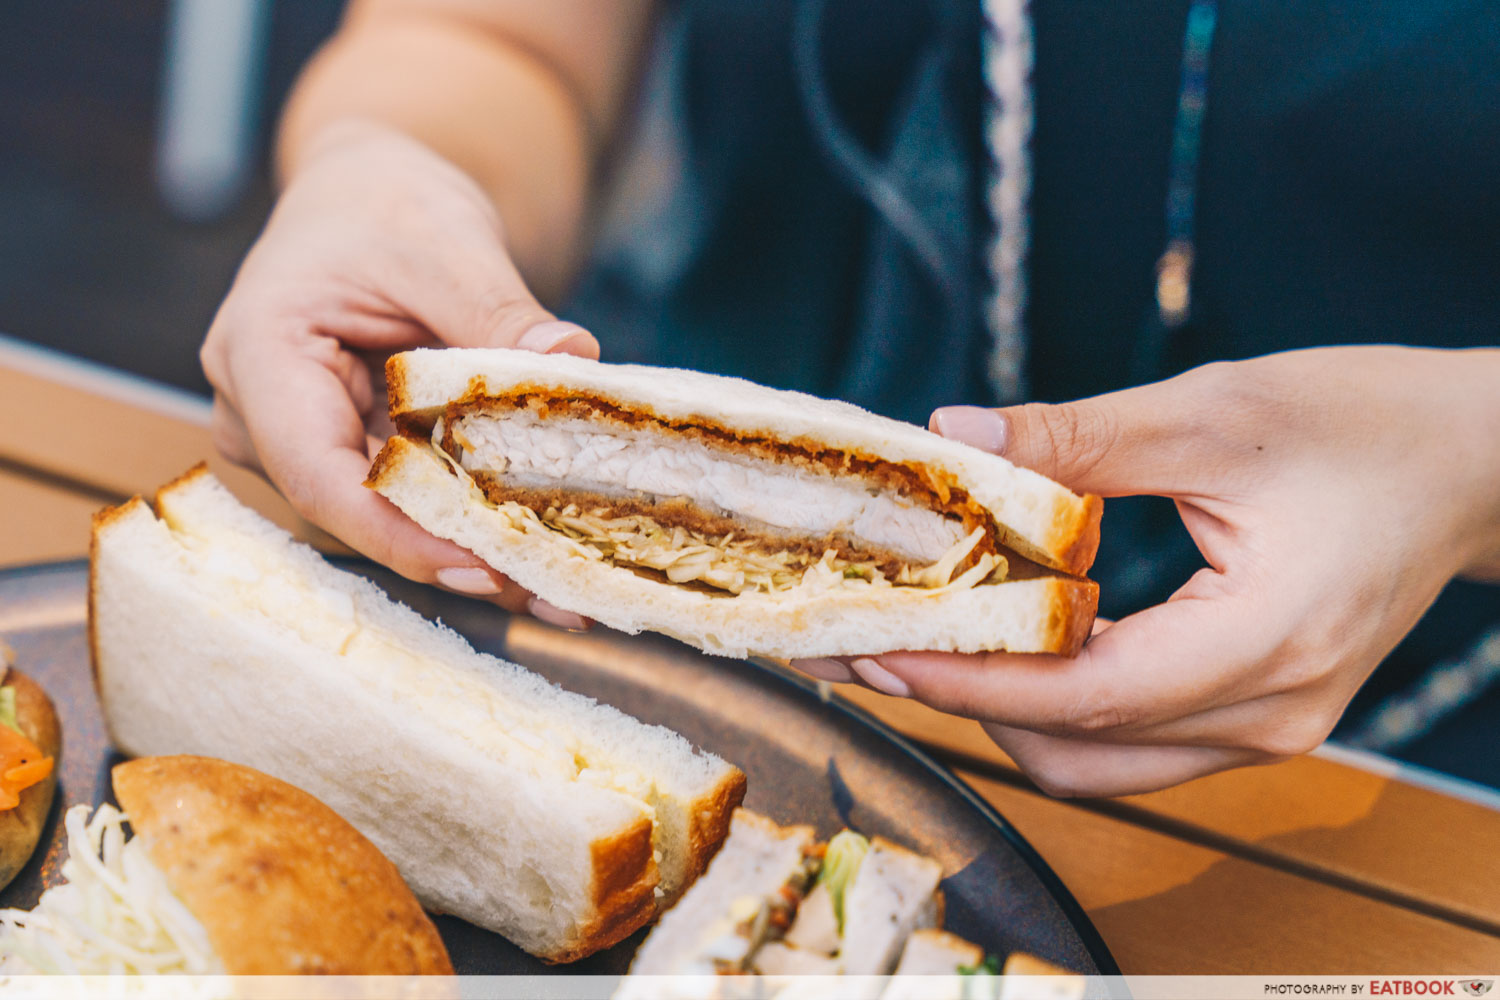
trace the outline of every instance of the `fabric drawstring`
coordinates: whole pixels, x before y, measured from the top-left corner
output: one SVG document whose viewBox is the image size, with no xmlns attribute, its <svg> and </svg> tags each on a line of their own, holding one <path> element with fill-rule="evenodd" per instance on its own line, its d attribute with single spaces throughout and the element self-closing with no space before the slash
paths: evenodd
<svg viewBox="0 0 1500 1000">
<path fill-rule="evenodd" d="M 860 144 L 840 120 L 827 85 L 821 62 L 822 25 L 828 0 L 798 0 L 795 11 L 792 37 L 794 70 L 803 106 L 819 146 L 827 156 L 834 170 L 901 238 L 948 299 L 962 293 L 963 279 L 954 273 L 944 237 L 890 178 L 882 164 Z"/>
<path fill-rule="evenodd" d="M 1339 739 L 1343 744 L 1363 750 L 1392 753 L 1428 734 L 1442 721 L 1500 681 L 1500 624 L 1482 636 L 1464 655 L 1437 665 L 1410 688 L 1392 695 L 1367 715 L 1358 729 Z"/>
<path fill-rule="evenodd" d="M 983 74 L 985 90 L 984 136 L 988 160 L 987 208 L 994 228 L 986 257 L 991 287 L 985 315 L 992 342 L 987 367 L 988 383 L 1002 404 L 1022 402 L 1029 394 L 1026 366 L 1028 347 L 1026 312 L 1028 290 L 1026 265 L 1030 247 L 1031 140 L 1034 121 L 1031 78 L 1034 64 L 1034 42 L 1028 0 L 983 0 Z"/>
</svg>

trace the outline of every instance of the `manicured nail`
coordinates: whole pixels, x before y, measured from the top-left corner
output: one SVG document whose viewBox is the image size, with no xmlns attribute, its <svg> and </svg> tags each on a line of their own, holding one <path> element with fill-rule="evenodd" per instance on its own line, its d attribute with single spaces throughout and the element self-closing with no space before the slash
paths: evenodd
<svg viewBox="0 0 1500 1000">
<path fill-rule="evenodd" d="M 586 631 L 591 623 L 586 619 L 574 613 L 559 608 L 537 597 L 532 597 L 528 602 L 528 610 L 532 615 L 540 620 L 556 626 L 575 631 Z"/>
<path fill-rule="evenodd" d="M 837 660 L 822 658 L 794 659 L 788 662 L 792 668 L 820 680 L 838 683 L 846 683 L 853 680 L 854 675 L 848 666 Z"/>
<path fill-rule="evenodd" d="M 533 326 L 517 340 L 515 347 L 543 354 L 558 352 L 576 338 L 581 344 L 583 339 L 591 336 L 585 329 L 575 324 L 561 321 L 547 321 Z"/>
<path fill-rule="evenodd" d="M 996 454 L 1003 452 L 1007 442 L 1007 424 L 1005 418 L 994 410 L 971 406 L 952 406 L 938 409 L 932 414 L 931 423 L 934 430 L 943 437 L 962 442 Z"/>
<path fill-rule="evenodd" d="M 490 572 L 480 567 L 447 567 L 436 571 L 435 576 L 439 584 L 451 590 L 475 596 L 489 596 L 500 592 L 501 586 Z"/>
<path fill-rule="evenodd" d="M 865 682 L 881 692 L 898 697 L 909 697 L 912 691 L 905 681 L 893 674 L 875 660 L 870 658 L 859 658 L 852 661 L 851 667 Z"/>
</svg>

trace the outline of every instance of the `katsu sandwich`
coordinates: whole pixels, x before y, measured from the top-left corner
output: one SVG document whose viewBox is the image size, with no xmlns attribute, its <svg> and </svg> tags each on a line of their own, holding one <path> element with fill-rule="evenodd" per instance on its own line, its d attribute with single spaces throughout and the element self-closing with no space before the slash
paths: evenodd
<svg viewBox="0 0 1500 1000">
<path fill-rule="evenodd" d="M 714 375 L 499 349 L 417 350 L 394 356 L 386 367 L 391 413 L 398 430 L 373 464 L 367 483 L 430 532 L 456 542 L 550 603 L 628 632 L 660 631 L 717 654 L 807 657 L 917 649 L 1075 653 L 1088 633 L 1097 603 L 1097 586 L 1084 577 L 1095 555 L 1102 504 L 991 454 L 845 404 Z"/>
</svg>

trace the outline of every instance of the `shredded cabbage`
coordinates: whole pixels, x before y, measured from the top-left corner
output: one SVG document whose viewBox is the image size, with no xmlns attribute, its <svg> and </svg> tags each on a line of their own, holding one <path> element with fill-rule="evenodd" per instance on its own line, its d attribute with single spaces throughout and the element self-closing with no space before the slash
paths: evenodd
<svg viewBox="0 0 1500 1000">
<path fill-rule="evenodd" d="M 499 506 L 517 527 L 526 529 L 528 520 L 550 529 L 587 552 L 587 557 L 659 570 L 673 583 L 700 582 L 735 595 L 748 591 L 779 593 L 796 589 L 815 590 L 884 588 L 897 584 L 930 590 L 967 589 L 992 578 L 1003 578 L 1008 567 L 1004 558 L 984 553 L 971 568 L 954 578 L 954 571 L 985 536 L 979 528 L 951 548 L 938 562 L 918 570 L 904 565 L 893 582 L 873 562 L 846 560 L 830 549 L 817 558 L 787 551 L 767 552 L 748 540 L 737 540 L 730 534 L 715 538 L 678 526 L 668 529 L 644 514 L 607 518 L 602 511 L 584 512 L 574 505 L 546 510 L 540 517 L 522 504 L 507 502 Z"/>
<path fill-rule="evenodd" d="M 70 854 L 61 871 L 68 882 L 45 891 L 34 910 L 0 910 L 0 975 L 55 973 L 76 975 L 173 973 L 221 976 L 225 970 L 213 952 L 205 928 L 171 892 L 161 871 L 151 863 L 139 841 L 126 841 L 123 826 L 128 817 L 106 803 L 88 820 L 88 806 L 75 805 L 64 816 Z"/>
<path fill-rule="evenodd" d="M 842 935 L 844 920 L 844 902 L 847 889 L 852 883 L 869 849 L 869 839 L 854 831 L 846 829 L 836 834 L 828 843 L 818 881 L 827 884 L 832 900 L 837 927 Z"/>
<path fill-rule="evenodd" d="M 952 547 L 934 564 L 914 571 L 910 566 L 903 566 L 897 577 L 896 583 L 914 585 L 934 589 L 957 584 L 953 577 L 954 570 L 973 550 L 985 536 L 983 528 L 978 528 Z M 971 586 L 989 577 L 1002 562 L 998 557 L 985 553 L 960 579 L 973 579 L 966 585 Z"/>
<path fill-rule="evenodd" d="M 0 725 L 4 725 L 16 732 L 21 732 L 17 719 L 16 702 L 16 690 L 14 686 L 2 686 L 0 690 Z"/>
<path fill-rule="evenodd" d="M 0 722 L 17 732 L 21 732 L 16 717 L 16 691 L 14 686 L 0 686 Z M 14 651 L 0 638 L 0 685 L 5 681 L 15 658 Z"/>
<path fill-rule="evenodd" d="M 515 529 L 527 532 L 546 531 L 566 543 L 577 556 L 658 570 L 674 583 L 699 582 L 734 595 L 750 592 L 781 593 L 798 589 L 809 591 L 901 585 L 922 588 L 934 593 L 971 588 L 989 580 L 1003 580 L 1008 572 L 1008 560 L 996 554 L 982 554 L 969 569 L 955 577 L 953 573 L 983 539 L 986 531 L 979 527 L 951 547 L 938 561 L 924 567 L 901 566 L 895 579 L 888 579 L 872 561 L 847 560 L 830 549 L 817 558 L 788 551 L 769 552 L 749 540 L 736 540 L 732 534 L 714 538 L 678 525 L 668 529 L 646 514 L 607 517 L 603 511 L 584 512 L 575 504 L 538 513 L 515 501 L 492 503 L 474 481 L 464 455 L 457 460 L 442 447 L 446 424 L 439 417 L 431 435 L 431 449 L 466 483 L 475 499 L 505 515 Z"/>
<path fill-rule="evenodd" d="M 813 559 L 785 551 L 770 553 L 759 550 L 752 542 L 735 539 L 731 533 L 715 539 L 680 526 L 665 528 L 649 516 L 631 515 L 609 518 L 598 512 L 583 512 L 574 504 L 561 509 L 549 508 L 542 516 L 542 521 L 554 530 L 598 549 L 603 555 L 613 561 L 662 571 L 672 583 L 701 582 L 736 595 L 746 590 L 781 591 L 797 586 Z M 827 554 L 841 575 L 851 567 L 869 576 L 861 584 L 881 576 L 872 564 L 856 564 Z"/>
</svg>

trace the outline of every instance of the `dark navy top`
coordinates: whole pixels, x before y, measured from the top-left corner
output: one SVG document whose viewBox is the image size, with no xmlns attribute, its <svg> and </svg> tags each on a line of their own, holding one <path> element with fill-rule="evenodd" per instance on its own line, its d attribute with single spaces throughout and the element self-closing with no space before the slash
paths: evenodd
<svg viewBox="0 0 1500 1000">
<path fill-rule="evenodd" d="M 1500 5 L 1490 0 L 1220 0 L 1201 145 L 1193 322 L 1146 350 L 1155 263 L 1166 239 L 1163 208 L 1188 0 L 1033 0 L 1036 59 L 1028 374 L 1033 398 L 1061 401 L 1168 376 L 1198 364 L 1305 346 L 1377 342 L 1454 346 L 1500 344 Z M 984 378 L 984 251 L 992 232 L 981 201 L 988 167 L 983 141 L 978 0 L 682 0 L 669 10 L 641 125 L 648 149 L 633 165 L 636 213 L 611 226 L 568 314 L 596 330 L 608 358 L 689 366 L 839 397 L 918 424 L 939 404 L 995 402 Z M 1098 567 L 1104 614 L 1119 615 L 1165 597 L 1202 563 L 1165 500 L 1109 501 Z M 1500 622 L 1500 588 L 1455 584 L 1355 703 L 1354 715 Z M 1428 760 L 1464 773 L 1462 761 Z"/>
</svg>

